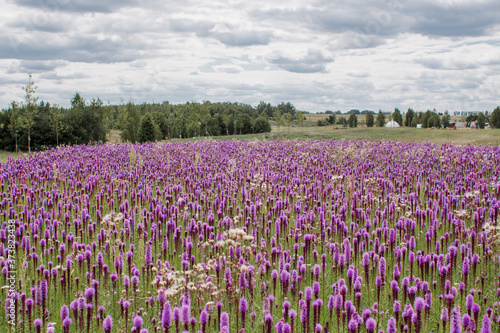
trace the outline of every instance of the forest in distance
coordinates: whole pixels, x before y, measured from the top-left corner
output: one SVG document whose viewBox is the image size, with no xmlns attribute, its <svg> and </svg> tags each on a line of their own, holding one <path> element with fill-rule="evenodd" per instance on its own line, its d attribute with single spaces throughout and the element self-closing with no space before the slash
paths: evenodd
<svg viewBox="0 0 500 333">
<path fill-rule="evenodd" d="M 168 102 L 135 104 L 131 102 L 119 105 L 105 105 L 99 98 L 88 101 L 78 92 L 73 97 L 69 109 L 40 100 L 35 96 L 37 87 L 31 79 L 23 89 L 26 93 L 25 100 L 22 104 L 14 101 L 8 107 L 0 112 L 0 149 L 10 151 L 27 151 L 43 149 L 60 145 L 84 144 L 91 142 L 105 142 L 107 134 L 112 130 L 120 130 L 122 142 L 144 142 L 175 138 L 184 138 L 200 136 L 215 136 L 270 132 L 269 115 L 279 113 L 286 119 L 295 118 L 296 108 L 288 102 L 275 106 L 264 103 L 255 108 L 247 104 L 223 102 L 213 103 L 206 101 L 202 103 L 192 102 L 174 105 Z"/>
</svg>

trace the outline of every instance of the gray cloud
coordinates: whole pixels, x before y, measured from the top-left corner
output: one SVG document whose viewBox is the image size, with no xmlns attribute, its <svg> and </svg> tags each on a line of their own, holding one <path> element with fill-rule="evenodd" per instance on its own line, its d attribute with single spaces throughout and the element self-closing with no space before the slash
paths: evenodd
<svg viewBox="0 0 500 333">
<path fill-rule="evenodd" d="M 210 35 L 209 31 L 214 27 L 214 23 L 207 21 L 196 21 L 188 19 L 169 19 L 167 23 L 170 31 L 174 32 L 187 33 L 195 33 L 199 37 L 206 37 Z"/>
<path fill-rule="evenodd" d="M 327 64 L 332 62 L 335 60 L 329 56 L 325 56 L 322 51 L 316 50 L 308 50 L 307 54 L 304 56 L 296 59 L 287 57 L 280 55 L 269 58 L 269 62 L 287 71 L 297 73 L 327 73 Z"/>
<path fill-rule="evenodd" d="M 96 36 L 88 35 L 83 36 L 69 35 L 63 35 L 56 39 L 52 38 L 44 33 L 37 33 L 27 37 L 23 36 L 19 37 L 12 34 L 5 35 L 0 37 L 0 58 L 9 59 L 18 59 L 38 61 L 49 60 L 64 60 L 73 62 L 104 63 L 131 61 L 136 59 L 140 56 L 142 42 L 131 37 L 123 36 L 125 39 L 108 37 L 100 38 Z M 136 44 L 136 48 L 130 49 L 132 44 Z"/>
<path fill-rule="evenodd" d="M 23 0 L 14 0 L 14 2 L 22 6 L 35 8 L 46 11 L 58 11 L 81 12 L 96 12 L 109 13 L 119 9 L 119 8 L 137 5 L 137 2 L 132 0 L 109 0 L 105 1 L 93 0 L 45 0 L 41 1 Z"/>
<path fill-rule="evenodd" d="M 233 46 L 237 47 L 257 45 L 265 45 L 269 44 L 274 34 L 270 31 L 232 31 L 228 32 L 215 32 L 209 35 L 218 40 L 222 43 L 228 46 Z"/>
<path fill-rule="evenodd" d="M 448 59 L 433 57 L 426 57 L 424 58 L 416 59 L 416 62 L 422 65 L 427 68 L 431 69 L 440 70 L 459 70 L 472 69 L 476 69 L 480 66 L 477 63 L 458 58 L 459 57 Z"/>
<path fill-rule="evenodd" d="M 432 37 L 437 37 L 441 36 L 450 37 L 479 36 L 483 35 L 496 26 L 498 26 L 498 18 L 500 15 L 500 7 L 497 1 L 478 2 L 474 2 L 451 5 L 440 5 L 439 3 L 423 1 L 416 4 L 408 5 L 408 9 L 404 11 L 408 18 L 413 22 L 408 31 Z"/>
</svg>

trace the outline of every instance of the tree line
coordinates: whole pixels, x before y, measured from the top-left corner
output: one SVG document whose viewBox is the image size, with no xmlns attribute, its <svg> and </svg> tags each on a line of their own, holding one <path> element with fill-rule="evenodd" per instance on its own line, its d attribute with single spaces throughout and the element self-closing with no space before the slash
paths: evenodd
<svg viewBox="0 0 500 333">
<path fill-rule="evenodd" d="M 441 117 L 435 110 L 428 110 L 425 112 L 416 112 L 410 107 L 404 115 L 396 107 L 394 112 L 387 117 L 380 109 L 376 117 L 374 112 L 368 110 L 365 114 L 365 123 L 367 127 L 384 127 L 387 120 L 392 120 L 399 124 L 399 126 L 416 127 L 420 125 L 424 128 L 442 127 L 447 128 L 451 126 L 450 115 L 447 110 Z M 337 118 L 338 114 L 331 112 L 327 118 L 318 120 L 317 125 L 322 126 L 332 125 L 336 124 L 345 127 L 358 127 L 357 112 L 351 112 L 348 118 L 341 116 Z M 500 128 L 500 107 L 496 107 L 489 118 L 485 116 L 482 112 L 477 115 L 471 115 L 466 118 L 467 126 L 470 126 L 471 122 L 475 122 L 477 127 L 483 129 L 488 122 L 495 128 Z"/>
<path fill-rule="evenodd" d="M 0 150 L 25 151 L 39 150 L 60 145 L 83 144 L 91 142 L 105 142 L 111 130 L 121 130 L 121 139 L 125 142 L 141 142 L 177 138 L 185 138 L 207 136 L 233 135 L 270 132 L 272 128 L 268 119 L 279 113 L 283 121 L 295 118 L 296 109 L 289 102 L 275 106 L 262 102 L 256 107 L 247 104 L 224 102 L 213 103 L 206 101 L 201 103 L 191 102 L 175 105 L 168 102 L 135 104 L 131 102 L 119 105 L 104 104 L 100 98 L 87 100 L 77 92 L 71 100 L 71 106 L 68 108 L 42 101 L 36 95 L 37 88 L 30 73 L 28 82 L 23 88 L 25 96 L 24 102 L 12 101 L 8 107 L 0 111 Z"/>
</svg>

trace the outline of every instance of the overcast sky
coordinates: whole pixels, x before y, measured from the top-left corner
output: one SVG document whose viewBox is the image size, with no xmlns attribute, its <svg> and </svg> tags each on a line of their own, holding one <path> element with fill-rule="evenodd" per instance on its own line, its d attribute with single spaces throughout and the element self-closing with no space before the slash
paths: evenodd
<svg viewBox="0 0 500 333">
<path fill-rule="evenodd" d="M 227 1 L 73 0 L 0 0 L 0 108 L 6 108 L 11 100 L 23 101 L 22 87 L 32 72 L 41 99 L 67 107 L 76 90 L 88 99 L 99 96 L 104 102 L 118 103 L 132 101 L 136 103 L 169 101 L 174 104 L 201 100 L 242 102 L 257 105 L 260 100 L 276 104 L 288 100 L 299 109 L 313 112 L 356 109 L 391 110 L 395 107 L 405 110 L 409 107 L 419 110 L 491 110 L 500 104 L 500 7 L 497 0 L 391 0 L 283 1 L 277 0 Z"/>
</svg>

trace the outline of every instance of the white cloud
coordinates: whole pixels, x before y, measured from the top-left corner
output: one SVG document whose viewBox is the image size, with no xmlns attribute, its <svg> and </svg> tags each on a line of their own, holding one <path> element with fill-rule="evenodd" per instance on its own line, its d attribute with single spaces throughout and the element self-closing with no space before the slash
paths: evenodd
<svg viewBox="0 0 500 333">
<path fill-rule="evenodd" d="M 496 19 L 500 14 L 500 8 L 495 0 L 426 0 L 416 3 L 406 0 L 344 0 L 333 2 L 327 0 L 301 1 L 207 1 L 193 0 L 163 3 L 149 1 L 73 1 L 63 0 L 35 2 L 26 0 L 0 0 L 2 11 L 0 15 L 0 108 L 6 107 L 12 99 L 23 100 L 21 86 L 26 82 L 28 72 L 33 72 L 41 99 L 67 106 L 76 90 L 88 98 L 97 97 L 113 103 L 130 100 L 138 103 L 168 100 L 176 104 L 192 100 L 235 101 L 256 105 L 262 100 L 275 104 L 290 100 L 297 108 L 311 111 L 392 108 L 491 109 L 498 104 L 496 82 L 500 82 L 500 58 L 498 54 L 500 27 Z"/>
</svg>

